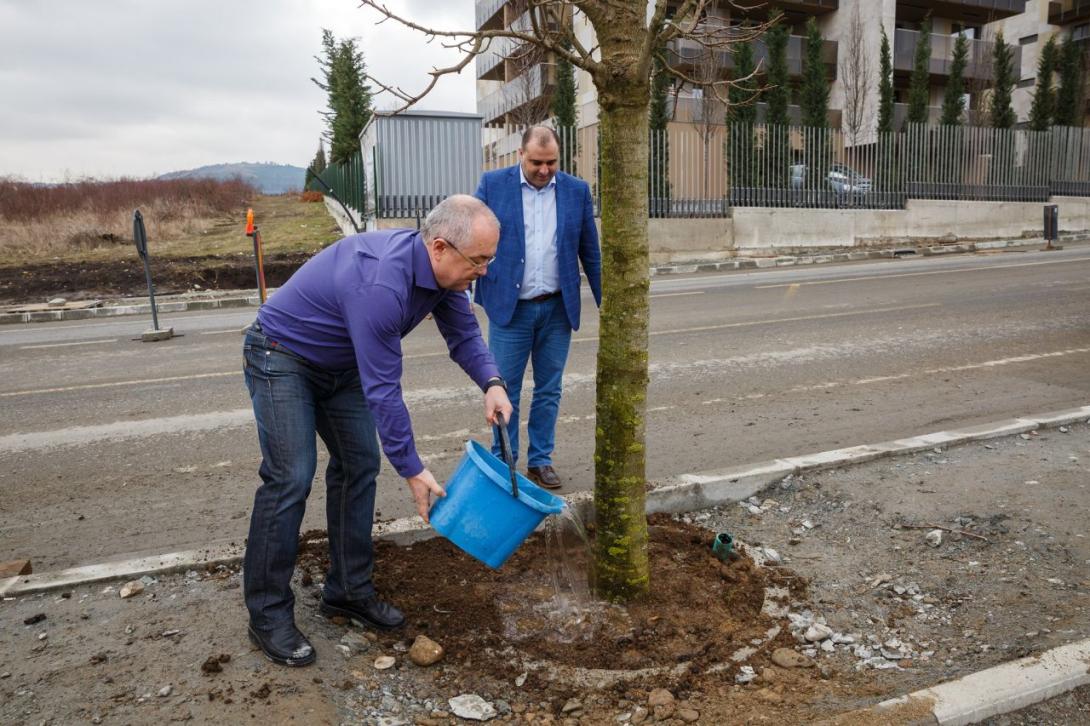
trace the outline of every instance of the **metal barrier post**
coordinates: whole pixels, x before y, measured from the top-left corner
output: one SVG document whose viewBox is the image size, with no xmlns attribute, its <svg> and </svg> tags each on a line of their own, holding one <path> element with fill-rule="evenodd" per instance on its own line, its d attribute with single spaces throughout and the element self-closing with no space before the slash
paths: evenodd
<svg viewBox="0 0 1090 726">
<path fill-rule="evenodd" d="M 153 328 L 142 333 L 140 340 L 144 342 L 154 342 L 171 339 L 174 335 L 173 327 L 160 330 L 157 317 L 157 308 L 154 295 L 154 288 L 151 275 L 146 232 L 142 215 L 139 210 L 135 210 L 133 218 L 134 236 L 134 241 L 137 251 L 143 262 L 148 290 L 153 323 Z"/>
</svg>

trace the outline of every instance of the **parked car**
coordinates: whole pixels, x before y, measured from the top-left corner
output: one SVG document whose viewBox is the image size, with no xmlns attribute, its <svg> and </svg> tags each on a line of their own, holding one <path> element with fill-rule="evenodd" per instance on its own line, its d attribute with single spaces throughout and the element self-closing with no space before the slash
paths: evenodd
<svg viewBox="0 0 1090 726">
<path fill-rule="evenodd" d="M 867 194 L 871 188 L 871 182 L 869 178 L 865 177 L 844 164 L 835 163 L 830 166 L 826 176 L 826 182 L 829 188 L 840 197 L 850 196 L 857 197 Z M 807 166 L 803 164 L 795 164 L 790 167 L 791 175 L 791 187 L 795 190 L 802 190 L 810 188 L 806 181 L 806 174 Z"/>
</svg>

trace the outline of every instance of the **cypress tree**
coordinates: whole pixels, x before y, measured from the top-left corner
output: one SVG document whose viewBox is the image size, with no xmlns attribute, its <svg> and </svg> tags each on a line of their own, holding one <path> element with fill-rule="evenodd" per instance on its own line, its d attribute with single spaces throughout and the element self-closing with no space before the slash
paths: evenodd
<svg viewBox="0 0 1090 726">
<path fill-rule="evenodd" d="M 1055 95 L 1052 85 L 1052 76 L 1055 69 L 1057 49 L 1054 37 L 1049 39 L 1043 48 L 1039 59 L 1035 91 L 1030 111 L 1028 123 L 1030 129 L 1037 131 L 1045 131 L 1051 126 L 1055 112 Z"/>
<path fill-rule="evenodd" d="M 324 172 L 327 167 L 326 157 L 324 147 L 324 140 L 320 139 L 319 147 L 314 158 L 308 167 L 308 171 L 315 176 L 320 176 L 322 172 Z"/>
<path fill-rule="evenodd" d="M 807 22 L 801 86 L 800 90 L 803 125 L 815 128 L 825 128 L 827 125 L 829 86 L 821 56 L 822 37 L 815 18 L 811 16 Z"/>
<path fill-rule="evenodd" d="M 731 50 L 733 62 L 733 73 L 734 81 L 728 90 L 727 123 L 753 125 L 756 121 L 756 104 L 760 89 L 754 74 L 756 70 L 755 56 L 752 44 L 739 42 L 733 45 Z"/>
<path fill-rule="evenodd" d="M 363 55 L 358 48 L 356 39 L 337 40 L 331 31 L 323 29 L 322 54 L 316 58 L 322 71 L 322 79 L 311 78 L 318 87 L 327 92 L 327 110 L 321 114 L 326 121 L 328 129 L 326 137 L 330 142 L 329 163 L 345 162 L 360 150 L 359 134 L 371 117 L 371 89 L 364 83 L 365 67 Z"/>
<path fill-rule="evenodd" d="M 1016 82 L 1013 65 L 1013 52 L 1010 46 L 1005 41 L 1001 30 L 996 37 L 993 53 L 993 66 L 994 88 L 991 98 L 990 107 L 991 127 L 1008 129 L 1013 127 L 1016 121 L 1016 116 L 1012 106 L 1012 92 Z"/>
<path fill-rule="evenodd" d="M 753 47 L 750 43 L 738 42 L 732 48 L 734 81 L 728 90 L 728 105 L 726 123 L 728 127 L 728 155 L 732 185 L 746 188 L 754 186 L 754 169 L 759 166 L 754 159 L 753 135 L 757 112 L 756 103 L 759 87 L 755 77 L 756 65 Z"/>
<path fill-rule="evenodd" d="M 891 51 L 888 37 L 883 26 L 881 32 L 878 124 L 877 131 L 882 132 L 888 132 L 893 130 L 894 100 L 893 71 L 891 57 Z"/>
<path fill-rule="evenodd" d="M 787 152 L 787 126 L 789 121 L 787 112 L 790 94 L 787 57 L 788 32 L 782 21 L 782 14 L 777 13 L 772 26 L 765 34 L 765 41 L 768 53 L 768 86 L 763 94 L 767 102 L 767 122 L 771 127 L 768 132 L 767 149 L 769 156 L 768 167 L 772 175 L 770 182 L 772 186 L 784 186 L 787 180 L 788 157 Z"/>
<path fill-rule="evenodd" d="M 927 123 L 928 119 L 930 61 L 931 49 L 931 21 L 929 15 L 921 25 L 919 39 L 915 50 L 914 61 L 914 66 L 910 79 L 908 98 L 908 108 L 907 119 L 909 123 Z"/>
<path fill-rule="evenodd" d="M 650 152 L 648 157 L 649 167 L 648 188 L 650 203 L 650 217 L 668 217 L 670 192 L 668 173 L 669 163 L 669 141 L 667 129 L 670 118 L 668 103 L 668 94 L 670 78 L 660 54 L 655 55 L 651 84 L 651 95 L 649 109 Z"/>
<path fill-rule="evenodd" d="M 964 107 L 964 95 L 965 91 L 964 72 L 967 64 L 969 47 L 968 39 L 963 35 L 958 35 L 955 43 L 951 67 L 944 93 L 940 123 L 944 125 L 960 125 Z"/>
<path fill-rule="evenodd" d="M 1077 44 L 1069 40 L 1065 41 L 1058 52 L 1059 60 L 1060 84 L 1056 99 L 1055 118 L 1055 124 L 1059 126 L 1081 126 L 1081 115 L 1079 111 L 1079 101 L 1081 85 L 1081 54 Z"/>
<path fill-rule="evenodd" d="M 554 123 L 563 143 L 560 152 L 560 166 L 563 171 L 574 174 L 574 156 L 576 120 L 576 88 L 574 70 L 571 63 L 562 57 L 557 57 L 556 86 L 551 103 L 551 111 L 554 119 Z"/>
</svg>

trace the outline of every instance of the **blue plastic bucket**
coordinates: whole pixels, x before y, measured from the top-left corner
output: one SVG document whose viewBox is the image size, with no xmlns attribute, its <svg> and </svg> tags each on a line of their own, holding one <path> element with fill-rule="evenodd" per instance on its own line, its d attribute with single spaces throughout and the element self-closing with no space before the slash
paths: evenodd
<svg viewBox="0 0 1090 726">
<path fill-rule="evenodd" d="M 437 500 L 428 514 L 432 527 L 462 550 L 494 569 L 499 568 L 547 515 L 559 513 L 565 505 L 562 499 L 549 493 L 518 473 L 518 498 L 512 496 L 509 467 L 476 441 L 468 441 L 461 461 L 446 485 L 446 496 Z"/>
</svg>

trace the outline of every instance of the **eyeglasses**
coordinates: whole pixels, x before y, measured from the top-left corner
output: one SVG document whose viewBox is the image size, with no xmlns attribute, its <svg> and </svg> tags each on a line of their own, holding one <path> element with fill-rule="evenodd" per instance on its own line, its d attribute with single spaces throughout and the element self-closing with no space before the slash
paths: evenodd
<svg viewBox="0 0 1090 726">
<path fill-rule="evenodd" d="M 491 263 L 495 261 L 496 256 L 492 256 L 485 259 L 483 261 L 477 262 L 467 256 L 463 253 L 453 244 L 448 240 L 444 240 L 445 244 L 452 249 L 476 270 L 478 271 L 482 271 L 488 267 Z"/>
</svg>

